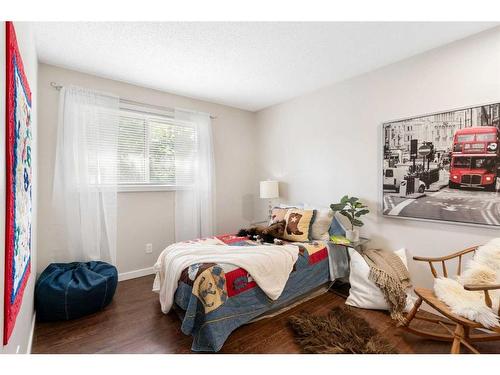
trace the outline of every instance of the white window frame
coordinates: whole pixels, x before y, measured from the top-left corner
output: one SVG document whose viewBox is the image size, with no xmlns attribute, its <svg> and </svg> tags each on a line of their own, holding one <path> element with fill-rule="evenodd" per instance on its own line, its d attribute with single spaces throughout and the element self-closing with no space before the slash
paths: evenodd
<svg viewBox="0 0 500 375">
<path fill-rule="evenodd" d="M 167 191 L 190 190 L 192 186 L 162 184 L 146 183 L 117 183 L 117 192 L 121 193 L 134 192 L 144 192 Z M 194 125 L 190 122 L 174 119 L 174 112 L 159 109 L 155 107 L 144 106 L 121 101 L 120 104 L 120 111 L 129 111 L 144 114 L 149 118 L 153 118 L 157 117 L 161 119 L 166 117 L 173 120 L 180 125 L 184 124 L 186 126 L 193 127 Z M 150 129 L 148 125 L 146 128 L 146 139 L 148 140 L 146 143 L 146 155 L 149 155 L 149 135 Z M 149 180 L 149 159 L 146 159 L 146 169 L 145 171 L 147 180 Z"/>
</svg>

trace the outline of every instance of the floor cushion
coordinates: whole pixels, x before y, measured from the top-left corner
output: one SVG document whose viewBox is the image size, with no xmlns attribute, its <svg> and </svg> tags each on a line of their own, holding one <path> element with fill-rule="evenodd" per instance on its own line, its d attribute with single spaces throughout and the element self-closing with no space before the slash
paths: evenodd
<svg viewBox="0 0 500 375">
<path fill-rule="evenodd" d="M 349 295 L 345 303 L 351 306 L 368 309 L 388 310 L 389 306 L 382 292 L 376 284 L 369 279 L 370 268 L 364 259 L 356 250 L 349 248 L 350 264 L 350 273 L 349 280 L 350 286 Z M 413 307 L 415 298 L 409 289 L 407 296 L 406 307 L 405 312 Z M 408 268 L 405 249 L 403 248 L 395 252 L 402 261 L 404 265 Z"/>
<path fill-rule="evenodd" d="M 36 284 L 35 295 L 35 302 L 38 321 L 53 321 L 75 319 L 101 310 L 111 302 L 117 286 L 118 277 L 117 270 L 114 266 L 104 262 L 96 261 L 90 262 L 52 263 L 41 274 Z"/>
</svg>

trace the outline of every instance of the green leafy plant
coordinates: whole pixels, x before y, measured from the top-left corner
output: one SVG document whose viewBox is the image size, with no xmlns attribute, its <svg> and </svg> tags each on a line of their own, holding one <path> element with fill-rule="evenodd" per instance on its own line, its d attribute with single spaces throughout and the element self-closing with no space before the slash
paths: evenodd
<svg viewBox="0 0 500 375">
<path fill-rule="evenodd" d="M 368 214 L 369 212 L 366 205 L 359 201 L 359 198 L 355 197 L 349 197 L 346 195 L 341 199 L 340 203 L 332 204 L 331 203 L 330 207 L 334 212 L 338 212 L 344 216 L 348 218 L 352 226 L 353 231 L 355 226 L 360 227 L 364 225 L 364 224 L 359 218 L 364 215 Z"/>
</svg>

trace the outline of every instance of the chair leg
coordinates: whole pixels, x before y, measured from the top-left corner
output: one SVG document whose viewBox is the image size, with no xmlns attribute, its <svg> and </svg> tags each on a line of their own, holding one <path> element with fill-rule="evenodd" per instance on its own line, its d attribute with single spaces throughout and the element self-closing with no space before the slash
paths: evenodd
<svg viewBox="0 0 500 375">
<path fill-rule="evenodd" d="M 423 298 L 419 297 L 418 298 L 414 305 L 412 309 L 407 315 L 403 324 L 402 325 L 407 328 L 415 316 L 422 303 L 422 299 Z"/>
<path fill-rule="evenodd" d="M 464 339 L 460 341 L 462 342 L 461 343 L 469 349 L 472 353 L 476 354 L 480 354 L 480 352 L 469 342 Z"/>
<path fill-rule="evenodd" d="M 451 349 L 451 354 L 460 354 L 460 349 L 461 345 L 464 335 L 464 328 L 462 325 L 458 324 L 457 323 L 456 328 L 454 334 L 454 338 Z"/>
</svg>

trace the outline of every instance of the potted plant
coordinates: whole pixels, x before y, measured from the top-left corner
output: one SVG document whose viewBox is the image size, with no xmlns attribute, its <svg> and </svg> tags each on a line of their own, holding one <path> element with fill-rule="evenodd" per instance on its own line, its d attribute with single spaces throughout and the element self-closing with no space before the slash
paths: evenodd
<svg viewBox="0 0 500 375">
<path fill-rule="evenodd" d="M 369 213 L 367 206 L 362 203 L 357 197 L 349 197 L 346 195 L 341 199 L 340 203 L 333 204 L 329 205 L 333 212 L 338 212 L 344 216 L 347 217 L 351 224 L 351 230 L 346 230 L 346 237 L 349 241 L 354 242 L 359 241 L 359 230 L 354 227 L 362 227 L 364 224 L 360 219 L 360 217 Z"/>
</svg>

